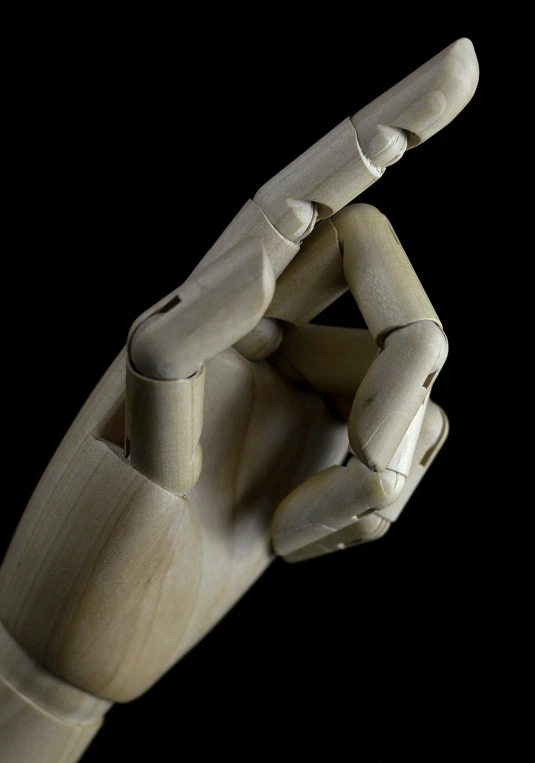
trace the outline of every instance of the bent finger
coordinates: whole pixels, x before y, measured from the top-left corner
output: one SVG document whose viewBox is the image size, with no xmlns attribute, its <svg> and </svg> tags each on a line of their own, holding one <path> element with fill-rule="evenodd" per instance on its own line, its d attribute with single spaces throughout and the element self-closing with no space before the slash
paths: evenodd
<svg viewBox="0 0 535 763">
<path fill-rule="evenodd" d="M 353 450 L 369 468 L 375 471 L 383 471 L 394 454 L 418 410 L 428 395 L 431 387 L 447 356 L 447 341 L 436 313 L 406 254 L 386 217 L 374 207 L 364 204 L 355 204 L 343 210 L 332 219 L 340 237 L 344 271 L 350 288 L 372 335 L 382 352 L 372 364 L 357 392 L 349 420 L 349 437 Z"/>
<path fill-rule="evenodd" d="M 237 247 L 145 313 L 134 323 L 129 337 L 126 382 L 125 454 L 135 468 L 150 479 L 175 494 L 185 494 L 197 481 L 201 473 L 202 453 L 199 441 L 202 429 L 204 395 L 205 363 L 248 333 L 260 319 L 273 295 L 275 282 L 273 272 L 262 243 L 257 239 L 246 239 Z"/>
<path fill-rule="evenodd" d="M 376 481 L 370 482 L 369 475 L 374 475 L 355 459 L 351 460 L 347 467 L 333 467 L 308 480 L 291 493 L 280 505 L 274 517 L 273 530 L 274 550 L 288 562 L 301 561 L 374 540 L 383 536 L 400 514 L 437 454 L 448 435 L 448 422 L 444 413 L 434 402 L 429 402 L 414 453 L 412 466 L 406 478 L 394 480 L 394 471 L 387 470 L 378 491 L 381 475 L 376 473 Z"/>
</svg>

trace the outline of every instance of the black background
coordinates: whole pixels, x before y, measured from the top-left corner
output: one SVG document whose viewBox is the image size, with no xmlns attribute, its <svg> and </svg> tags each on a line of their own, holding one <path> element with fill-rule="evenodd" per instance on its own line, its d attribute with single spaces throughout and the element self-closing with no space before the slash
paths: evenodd
<svg viewBox="0 0 535 763">
<path fill-rule="evenodd" d="M 381 542 L 299 565 L 286 565 L 279 559 L 210 635 L 139 701 L 113 708 L 83 762 L 126 760 L 145 748 L 153 760 L 180 760 L 194 754 L 254 760 L 261 754 L 305 757 L 324 748 L 330 759 L 384 760 L 429 759 L 446 745 L 469 752 L 474 741 L 474 710 L 494 679 L 481 644 L 492 621 L 481 537 L 483 498 L 472 482 L 483 414 L 474 397 L 482 359 L 477 337 L 482 314 L 484 252 L 480 234 L 490 214 L 480 203 L 487 183 L 481 145 L 485 116 L 487 41 L 477 28 L 435 21 L 416 33 L 382 38 L 365 15 L 344 20 L 342 13 L 311 25 L 303 35 L 274 30 L 270 41 L 265 20 L 247 21 L 248 27 L 215 43 L 187 23 L 159 39 L 160 30 L 121 31 L 80 44 L 76 32 L 67 41 L 20 54 L 21 87 L 16 89 L 8 120 L 14 169 L 7 209 L 10 238 L 4 282 L 11 329 L 4 334 L 8 371 L 10 470 L 16 487 L 2 517 L 5 547 L 40 475 L 82 403 L 122 345 L 130 325 L 137 315 L 183 280 L 243 204 L 270 177 L 320 137 L 458 37 L 471 36 L 479 55 L 483 81 L 471 104 L 450 126 L 408 154 L 360 198 L 387 213 L 441 318 L 450 341 L 450 356 L 434 388 L 434 399 L 446 409 L 451 423 L 450 439 L 399 521 Z M 355 326 L 360 317 L 349 298 L 329 313 L 329 321 Z"/>
</svg>

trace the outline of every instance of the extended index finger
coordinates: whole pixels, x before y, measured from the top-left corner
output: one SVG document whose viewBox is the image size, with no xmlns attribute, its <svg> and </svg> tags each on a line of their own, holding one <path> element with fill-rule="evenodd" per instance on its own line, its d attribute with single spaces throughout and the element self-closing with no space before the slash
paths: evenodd
<svg viewBox="0 0 535 763">
<path fill-rule="evenodd" d="M 461 39 L 451 45 L 352 117 L 345 120 L 269 181 L 245 205 L 199 264 L 196 270 L 205 267 L 247 236 L 257 236 L 262 240 L 276 276 L 281 274 L 299 250 L 300 243 L 313 229 L 317 221 L 332 215 L 346 205 L 382 176 L 386 167 L 398 161 L 406 150 L 426 140 L 445 126 L 467 105 L 476 89 L 478 78 L 478 63 L 472 43 L 466 39 Z"/>
</svg>

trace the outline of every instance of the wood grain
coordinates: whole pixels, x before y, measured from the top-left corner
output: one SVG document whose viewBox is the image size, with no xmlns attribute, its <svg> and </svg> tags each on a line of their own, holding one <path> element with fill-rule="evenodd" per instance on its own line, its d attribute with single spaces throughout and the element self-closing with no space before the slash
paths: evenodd
<svg viewBox="0 0 535 763">
<path fill-rule="evenodd" d="M 38 664 L 17 643 L 0 623 L 0 760 L 19 763 L 38 761 L 42 763 L 69 763 L 78 759 L 99 729 L 110 703 L 96 698 L 60 680 Z"/>
<path fill-rule="evenodd" d="M 94 695 L 116 701 L 127 701 L 144 692 L 223 616 L 272 560 L 269 529 L 273 511 L 284 495 L 309 475 L 343 459 L 348 447 L 346 425 L 327 411 L 319 394 L 292 388 L 268 363 L 250 363 L 232 349 L 212 360 L 206 368 L 205 426 L 202 437 L 204 463 L 201 478 L 186 498 L 174 495 L 138 473 L 123 455 L 121 444 L 113 443 L 124 417 L 124 352 L 119 356 L 80 414 L 40 482 L 21 521 L 0 572 L 0 610 L 2 622 L 20 645 L 37 661 L 58 676 Z"/>
<path fill-rule="evenodd" d="M 365 204 L 352 204 L 337 214 L 332 221 L 339 235 L 340 245 L 343 255 L 343 266 L 345 277 L 369 330 L 379 346 L 383 346 L 385 337 L 393 330 L 418 321 L 431 321 L 441 326 L 440 321 L 394 230 L 385 216 L 375 207 Z"/>
</svg>

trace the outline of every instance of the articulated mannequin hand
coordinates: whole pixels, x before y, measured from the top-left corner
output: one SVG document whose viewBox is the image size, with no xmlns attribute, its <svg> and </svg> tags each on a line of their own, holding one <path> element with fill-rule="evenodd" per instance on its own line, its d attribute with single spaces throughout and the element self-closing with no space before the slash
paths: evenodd
<svg viewBox="0 0 535 763">
<path fill-rule="evenodd" d="M 469 101 L 477 84 L 477 62 L 470 42 L 461 40 L 335 129 L 263 187 L 241 211 L 185 283 L 138 319 L 132 328 L 127 344 L 79 414 L 35 491 L 10 546 L 0 574 L 0 666 L 5 680 L 0 686 L 0 750 L 5 761 L 76 761 L 92 738 L 111 702 L 125 702 L 142 694 L 213 627 L 269 564 L 274 552 L 291 561 L 299 561 L 381 537 L 398 516 L 448 433 L 445 415 L 429 399 L 430 388 L 447 356 L 447 342 L 436 314 L 386 217 L 366 204 L 347 205 L 411 149 L 449 123 Z M 310 325 L 310 321 L 349 288 L 370 330 L 344 329 Z"/>
</svg>

